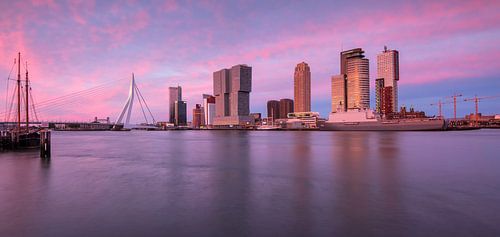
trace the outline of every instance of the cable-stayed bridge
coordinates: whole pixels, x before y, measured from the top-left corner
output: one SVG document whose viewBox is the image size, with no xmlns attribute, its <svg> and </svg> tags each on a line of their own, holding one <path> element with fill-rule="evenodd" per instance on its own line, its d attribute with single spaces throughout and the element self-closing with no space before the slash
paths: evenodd
<svg viewBox="0 0 500 237">
<path fill-rule="evenodd" d="M 29 103 L 31 108 L 29 112 L 32 118 L 29 122 L 30 126 L 45 126 L 62 130 L 108 130 L 112 128 L 116 130 L 142 129 L 147 130 L 156 129 L 156 121 L 143 95 L 136 83 L 135 76 L 133 73 L 131 78 L 114 80 L 105 82 L 99 85 L 39 102 L 35 101 L 34 97 L 30 96 Z M 130 80 L 129 94 L 121 111 L 118 115 L 115 122 L 111 122 L 103 123 L 99 121 L 70 121 L 50 119 L 42 119 L 45 118 L 55 118 L 62 113 L 67 113 L 81 106 L 88 106 L 88 102 L 107 94 L 118 84 L 126 80 Z M 14 81 L 9 76 L 7 83 L 7 91 L 5 101 L 5 110 L 0 113 L 0 119 L 3 118 L 3 122 L 0 122 L 0 127 L 5 128 L 15 126 L 17 119 L 17 114 L 12 111 L 16 106 L 16 102 L 14 98 L 14 94 L 8 90 L 14 88 L 9 86 L 9 82 Z M 136 108 L 140 106 L 140 111 L 136 116 L 140 114 L 143 120 L 140 124 L 130 123 L 134 112 L 134 103 Z M 89 118 L 94 117 L 89 114 Z"/>
<path fill-rule="evenodd" d="M 128 98 L 120 114 L 117 119 L 113 128 L 114 130 L 127 129 L 146 129 L 155 127 L 149 124 L 148 117 L 145 112 L 144 108 L 146 108 L 148 112 L 151 117 L 153 124 L 157 124 L 145 100 L 135 82 L 135 77 L 133 73 L 130 85 L 129 94 Z M 135 98 L 136 96 L 140 105 L 144 118 L 146 121 L 145 125 L 130 124 L 130 119 Z"/>
</svg>

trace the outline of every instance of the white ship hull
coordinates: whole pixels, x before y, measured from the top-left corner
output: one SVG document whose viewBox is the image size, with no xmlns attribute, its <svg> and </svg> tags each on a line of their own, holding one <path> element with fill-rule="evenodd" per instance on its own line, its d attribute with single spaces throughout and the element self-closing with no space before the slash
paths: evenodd
<svg viewBox="0 0 500 237">
<path fill-rule="evenodd" d="M 445 120 L 441 119 L 418 118 L 414 119 L 386 120 L 381 119 L 379 115 L 368 109 L 366 110 L 361 110 L 339 111 L 335 113 L 331 113 L 328 120 L 320 128 L 320 130 L 356 131 L 426 131 L 445 130 L 446 126 Z"/>
<path fill-rule="evenodd" d="M 320 127 L 320 130 L 343 131 L 434 131 L 445 130 L 446 124 L 444 120 L 437 120 L 430 119 L 428 120 L 402 120 L 388 121 L 386 122 L 374 120 L 376 121 L 354 122 L 325 122 L 324 126 Z"/>
</svg>

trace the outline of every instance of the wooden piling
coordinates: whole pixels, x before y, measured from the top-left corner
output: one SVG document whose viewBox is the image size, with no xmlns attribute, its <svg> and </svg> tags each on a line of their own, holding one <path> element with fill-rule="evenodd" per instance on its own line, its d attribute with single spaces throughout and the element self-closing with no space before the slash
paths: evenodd
<svg viewBox="0 0 500 237">
<path fill-rule="evenodd" d="M 50 159 L 51 155 L 51 135 L 49 130 L 44 130 L 40 131 L 40 157 L 43 159 Z"/>
</svg>

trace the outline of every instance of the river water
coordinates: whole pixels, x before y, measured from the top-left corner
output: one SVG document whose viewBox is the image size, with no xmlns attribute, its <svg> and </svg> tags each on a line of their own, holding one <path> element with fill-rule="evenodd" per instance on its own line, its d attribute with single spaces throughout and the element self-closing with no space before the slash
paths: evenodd
<svg viewBox="0 0 500 237">
<path fill-rule="evenodd" d="M 348 132 L 212 131 L 52 132 L 53 157 L 50 162 L 41 162 L 37 152 L 16 152 L 0 153 L 0 236 L 266 236 L 500 236 L 500 130 L 483 130 L 476 131 L 448 132 Z"/>
</svg>

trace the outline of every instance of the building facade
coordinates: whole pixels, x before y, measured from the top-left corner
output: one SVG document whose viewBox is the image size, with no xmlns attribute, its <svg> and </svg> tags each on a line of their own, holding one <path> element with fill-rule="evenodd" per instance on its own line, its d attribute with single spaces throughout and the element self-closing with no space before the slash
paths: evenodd
<svg viewBox="0 0 500 237">
<path fill-rule="evenodd" d="M 276 100 L 271 100 L 267 102 L 267 117 L 273 119 L 279 119 L 280 117 L 280 102 Z"/>
<path fill-rule="evenodd" d="M 289 114 L 289 118 L 286 122 L 286 127 L 291 129 L 316 128 L 318 127 L 318 122 L 320 117 L 318 112 L 295 112 Z"/>
<path fill-rule="evenodd" d="M 311 73 L 309 65 L 305 62 L 301 62 L 295 67 L 294 78 L 294 112 L 311 112 Z"/>
<path fill-rule="evenodd" d="M 213 81 L 215 101 L 215 109 L 214 126 L 236 126 L 249 123 L 254 120 L 249 116 L 250 112 L 250 106 L 249 102 L 250 98 L 252 75 L 252 68 L 246 65 L 236 65 L 229 69 L 223 69 L 213 73 Z"/>
<path fill-rule="evenodd" d="M 179 86 L 175 87 L 169 87 L 169 122 L 171 123 L 175 123 L 176 114 L 175 113 L 175 102 L 178 101 L 182 101 L 182 88 Z"/>
<path fill-rule="evenodd" d="M 214 90 L 213 90 L 216 102 L 216 117 L 222 117 L 229 116 L 230 113 L 229 110 L 230 83 L 229 85 L 230 69 L 223 69 L 213 73 L 213 82 Z"/>
<path fill-rule="evenodd" d="M 391 86 L 385 86 L 385 81 L 383 78 L 379 78 L 375 80 L 376 102 L 376 112 L 388 118 L 391 117 L 394 112 L 393 97 L 393 87 Z"/>
<path fill-rule="evenodd" d="M 201 105 L 202 104 L 196 104 L 192 114 L 193 116 L 192 123 L 192 127 L 195 128 L 200 128 L 202 124 L 203 113 L 203 109 Z"/>
<path fill-rule="evenodd" d="M 346 111 L 347 109 L 347 102 L 346 104 L 347 98 L 346 88 L 347 84 L 347 75 L 345 74 L 339 74 L 341 75 L 332 76 L 331 81 L 331 100 L 332 112 L 342 111 Z"/>
<path fill-rule="evenodd" d="M 347 105 L 348 109 L 370 109 L 370 95 L 369 68 L 369 59 L 364 58 L 363 51 L 359 54 L 348 57 L 346 63 L 347 69 L 346 73 L 347 77 Z"/>
<path fill-rule="evenodd" d="M 284 98 L 279 101 L 279 111 L 280 113 L 279 118 L 282 119 L 286 119 L 288 114 L 290 113 L 294 113 L 294 101 L 291 99 Z"/>
<path fill-rule="evenodd" d="M 390 114 L 394 113 L 393 102 L 393 90 L 392 86 L 386 86 L 381 89 L 381 95 L 380 93 L 381 100 L 380 109 L 380 113 L 384 115 L 392 115 Z"/>
<path fill-rule="evenodd" d="M 375 106 L 376 110 L 377 113 L 381 113 L 381 109 L 383 96 L 382 95 L 384 86 L 384 79 L 382 78 L 377 78 L 375 81 L 375 89 L 376 107 Z"/>
<path fill-rule="evenodd" d="M 175 111 L 174 109 L 175 115 L 174 124 L 177 126 L 186 126 L 187 124 L 187 105 L 185 101 L 175 101 Z"/>
<path fill-rule="evenodd" d="M 364 52 L 360 47 L 355 49 L 348 50 L 340 53 L 340 75 L 332 77 L 332 112 L 336 112 L 339 110 L 345 111 L 349 109 L 369 109 L 370 105 L 369 60 L 364 57 Z"/>
<path fill-rule="evenodd" d="M 377 55 L 377 78 L 384 79 L 384 87 L 392 87 L 392 94 L 391 96 L 392 100 L 391 102 L 393 110 L 392 112 L 398 112 L 398 92 L 399 70 L 399 52 L 396 50 L 388 50 L 386 46 L 384 46 L 384 51 Z"/>
<path fill-rule="evenodd" d="M 203 118 L 202 125 L 207 126 L 212 126 L 213 124 L 213 120 L 215 116 L 215 106 L 216 108 L 215 101 L 215 97 L 211 95 L 204 94 L 203 97 Z"/>
</svg>

